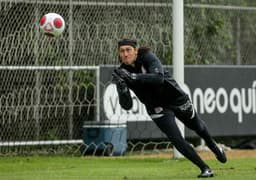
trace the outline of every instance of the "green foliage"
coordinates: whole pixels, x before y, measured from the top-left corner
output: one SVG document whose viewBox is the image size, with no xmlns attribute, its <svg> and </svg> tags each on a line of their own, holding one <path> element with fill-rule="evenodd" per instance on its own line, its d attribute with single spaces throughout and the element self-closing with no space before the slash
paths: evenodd
<svg viewBox="0 0 256 180">
<path fill-rule="evenodd" d="M 194 10 L 192 14 L 187 14 L 189 21 L 185 21 L 185 37 L 186 35 L 185 44 L 185 64 L 217 64 L 221 63 L 223 58 L 225 58 L 226 52 L 231 46 L 232 42 L 232 24 L 228 23 L 230 22 L 229 17 L 225 16 L 226 11 L 219 11 L 203 8 L 199 8 Z"/>
<path fill-rule="evenodd" d="M 254 46 L 256 42 L 255 23 L 255 10 L 249 9 L 247 8 L 255 8 L 256 3 L 248 0 L 229 0 L 225 1 L 221 0 L 187 0 L 183 3 L 185 4 L 184 15 L 184 20 L 185 56 L 185 64 L 255 64 L 255 59 Z M 168 50 L 164 55 L 164 64 L 172 64 L 172 50 Z M 171 33 L 169 38 L 172 41 Z"/>
</svg>

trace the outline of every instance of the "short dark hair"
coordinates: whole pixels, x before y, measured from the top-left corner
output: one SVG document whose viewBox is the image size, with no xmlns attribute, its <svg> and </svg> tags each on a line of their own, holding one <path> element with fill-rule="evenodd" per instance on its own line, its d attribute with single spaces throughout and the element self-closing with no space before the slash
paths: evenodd
<svg viewBox="0 0 256 180">
<path fill-rule="evenodd" d="M 129 45 L 135 48 L 137 47 L 137 41 L 132 39 L 125 39 L 127 38 L 123 39 L 119 41 L 118 42 L 118 47 L 126 45 Z"/>
</svg>

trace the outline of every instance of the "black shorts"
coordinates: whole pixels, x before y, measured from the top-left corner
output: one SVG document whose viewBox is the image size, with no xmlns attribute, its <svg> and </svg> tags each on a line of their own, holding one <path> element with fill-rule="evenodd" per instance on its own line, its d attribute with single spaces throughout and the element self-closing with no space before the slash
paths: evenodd
<svg viewBox="0 0 256 180">
<path fill-rule="evenodd" d="M 196 114 L 194 107 L 191 101 L 189 100 L 187 100 L 186 103 L 183 104 L 179 106 L 175 106 L 161 107 L 147 108 L 148 114 L 152 117 L 150 118 L 155 119 L 161 117 L 167 112 L 168 112 L 172 111 L 178 119 L 183 120 L 188 120 L 194 118 Z"/>
<path fill-rule="evenodd" d="M 177 118 L 181 120 L 187 120 L 192 119 L 194 118 L 196 114 L 195 109 L 191 101 L 189 99 L 187 102 L 179 106 L 171 107 L 171 109 L 174 113 Z"/>
</svg>

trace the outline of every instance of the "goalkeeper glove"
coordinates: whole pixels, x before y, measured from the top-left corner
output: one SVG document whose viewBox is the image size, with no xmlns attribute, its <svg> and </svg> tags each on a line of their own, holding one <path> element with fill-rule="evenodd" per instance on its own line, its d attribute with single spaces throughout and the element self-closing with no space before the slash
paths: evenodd
<svg viewBox="0 0 256 180">
<path fill-rule="evenodd" d="M 115 85 L 116 83 L 118 93 L 124 93 L 128 91 L 128 88 L 126 83 L 125 82 L 117 73 L 113 72 L 112 75 L 112 81 Z"/>
<path fill-rule="evenodd" d="M 135 82 L 137 79 L 137 75 L 135 73 L 131 73 L 127 71 L 128 70 L 121 68 L 117 68 L 119 69 L 115 69 L 114 71 L 116 74 L 127 82 L 131 84 Z"/>
</svg>

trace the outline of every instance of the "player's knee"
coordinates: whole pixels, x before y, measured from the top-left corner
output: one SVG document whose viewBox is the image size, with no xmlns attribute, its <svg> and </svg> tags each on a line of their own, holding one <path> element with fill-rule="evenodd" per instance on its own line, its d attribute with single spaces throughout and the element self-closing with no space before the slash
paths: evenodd
<svg viewBox="0 0 256 180">
<path fill-rule="evenodd" d="M 202 134 L 201 133 L 206 131 L 207 130 L 206 125 L 207 124 L 203 123 L 205 122 L 198 118 L 200 117 L 196 116 L 194 116 L 196 117 L 192 119 L 194 119 L 194 123 L 193 127 L 194 125 L 194 129 L 198 134 Z"/>
<path fill-rule="evenodd" d="M 206 128 L 206 126 L 204 122 L 199 118 L 197 114 L 195 114 L 195 116 L 191 119 L 187 120 L 184 122 L 186 126 L 187 127 L 192 130 L 196 131 L 197 132 L 201 132 L 205 130 Z"/>
</svg>

